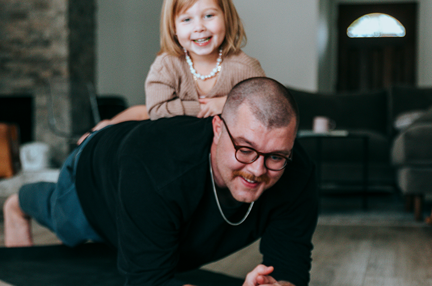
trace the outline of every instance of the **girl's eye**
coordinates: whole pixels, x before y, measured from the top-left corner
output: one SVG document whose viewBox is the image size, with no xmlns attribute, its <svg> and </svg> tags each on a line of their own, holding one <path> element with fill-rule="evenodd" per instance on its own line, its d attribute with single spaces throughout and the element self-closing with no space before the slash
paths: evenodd
<svg viewBox="0 0 432 286">
<path fill-rule="evenodd" d="M 206 19 L 213 17 L 213 14 L 208 14 L 204 16 L 206 17 L 204 18 L 208 18 Z"/>
<path fill-rule="evenodd" d="M 182 19 L 182 22 L 189 22 L 190 20 L 190 18 L 186 18 Z"/>
</svg>

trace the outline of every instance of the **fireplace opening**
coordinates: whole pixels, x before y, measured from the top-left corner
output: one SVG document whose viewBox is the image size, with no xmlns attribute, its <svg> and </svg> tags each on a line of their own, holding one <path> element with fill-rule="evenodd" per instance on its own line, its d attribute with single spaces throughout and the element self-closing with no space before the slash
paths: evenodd
<svg viewBox="0 0 432 286">
<path fill-rule="evenodd" d="M 33 124 L 34 114 L 34 97 L 30 94 L 15 94 L 13 95 L 0 95 L 0 122 L 16 124 L 18 126 L 20 135 L 20 144 L 33 141 L 34 139 Z"/>
</svg>

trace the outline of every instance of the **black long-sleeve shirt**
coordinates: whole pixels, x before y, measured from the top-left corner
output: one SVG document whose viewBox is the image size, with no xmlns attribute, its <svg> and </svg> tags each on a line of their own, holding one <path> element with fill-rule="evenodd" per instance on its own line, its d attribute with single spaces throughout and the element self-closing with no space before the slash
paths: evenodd
<svg viewBox="0 0 432 286">
<path fill-rule="evenodd" d="M 297 143 L 294 147 L 293 162 L 289 164 L 280 180 L 257 200 L 248 218 L 240 226 L 230 226 L 223 219 L 218 209 L 212 188 L 209 167 L 209 153 L 213 136 L 211 118 L 201 119 L 186 116 L 152 121 L 126 122 L 109 127 L 95 135 L 83 150 L 78 165 L 76 183 L 79 198 L 87 218 L 96 231 L 112 245 L 118 249 L 118 270 L 126 276 L 126 285 L 181 285 L 188 282 L 174 280 L 173 273 L 197 268 L 204 264 L 220 259 L 253 242 L 261 237 L 260 249 L 264 258 L 263 264 L 276 267 L 272 275 L 275 279 L 289 281 L 297 286 L 308 285 L 312 249 L 311 238 L 317 222 L 317 199 L 314 166 Z M 239 221 L 245 214 L 249 205 L 240 203 L 232 208 L 223 207 L 224 214 L 232 221 Z"/>
</svg>

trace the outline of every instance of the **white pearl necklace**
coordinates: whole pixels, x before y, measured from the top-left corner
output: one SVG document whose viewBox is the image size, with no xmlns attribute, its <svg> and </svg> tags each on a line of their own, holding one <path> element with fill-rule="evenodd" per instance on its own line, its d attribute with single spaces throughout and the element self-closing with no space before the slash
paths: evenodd
<svg viewBox="0 0 432 286">
<path fill-rule="evenodd" d="M 211 152 L 209 156 L 210 171 L 212 183 L 212 185 L 216 201 L 219 211 L 222 217 L 229 225 L 233 226 L 237 226 L 241 224 L 246 220 L 250 213 L 253 207 L 254 203 L 254 202 L 251 203 L 244 217 L 238 222 L 232 222 L 227 219 L 223 212 L 220 204 L 215 186 L 212 168 L 211 163 Z"/>
<path fill-rule="evenodd" d="M 221 69 L 222 55 L 222 49 L 219 50 L 219 58 L 218 56 L 216 67 L 212 70 L 210 74 L 206 75 L 202 75 L 200 74 L 194 69 L 192 60 L 191 59 L 188 54 L 186 49 L 184 49 L 186 60 L 190 68 L 190 70 L 196 81 L 196 79 L 206 80 L 214 77 L 219 73 Z"/>
</svg>

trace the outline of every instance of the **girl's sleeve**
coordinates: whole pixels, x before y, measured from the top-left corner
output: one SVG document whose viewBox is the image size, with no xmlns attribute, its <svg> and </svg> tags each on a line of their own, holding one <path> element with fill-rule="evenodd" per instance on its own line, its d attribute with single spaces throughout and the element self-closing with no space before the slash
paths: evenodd
<svg viewBox="0 0 432 286">
<path fill-rule="evenodd" d="M 145 83 L 146 103 L 147 109 L 151 120 L 158 119 L 164 117 L 171 117 L 181 115 L 197 116 L 200 110 L 199 102 L 193 99 L 180 98 L 178 91 L 180 84 L 180 75 L 179 73 L 171 63 L 171 65 L 160 56 L 155 61 L 151 67 Z"/>
<path fill-rule="evenodd" d="M 266 75 L 259 61 L 256 59 L 249 56 L 242 51 L 240 54 L 234 57 L 230 67 L 231 72 L 235 74 L 239 81 L 254 77 L 265 77 Z"/>
</svg>

